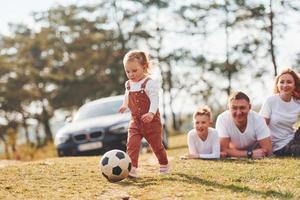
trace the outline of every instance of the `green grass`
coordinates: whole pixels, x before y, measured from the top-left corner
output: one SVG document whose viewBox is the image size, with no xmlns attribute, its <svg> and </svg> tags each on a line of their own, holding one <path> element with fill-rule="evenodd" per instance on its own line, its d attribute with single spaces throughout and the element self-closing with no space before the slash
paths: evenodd
<svg viewBox="0 0 300 200">
<path fill-rule="evenodd" d="M 300 199 L 300 163 L 299 159 L 289 158 L 271 158 L 258 160 L 180 160 L 179 157 L 187 152 L 185 135 L 170 137 L 170 147 L 168 154 L 172 169 L 171 174 L 162 176 L 158 174 L 158 166 L 155 157 L 150 153 L 142 154 L 139 159 L 140 169 L 140 178 L 136 179 L 126 179 L 117 183 L 110 183 L 102 176 L 99 170 L 99 156 L 87 157 L 49 158 L 48 159 L 26 162 L 22 162 L 4 167 L 0 167 L 0 199 L 112 199 Z"/>
</svg>

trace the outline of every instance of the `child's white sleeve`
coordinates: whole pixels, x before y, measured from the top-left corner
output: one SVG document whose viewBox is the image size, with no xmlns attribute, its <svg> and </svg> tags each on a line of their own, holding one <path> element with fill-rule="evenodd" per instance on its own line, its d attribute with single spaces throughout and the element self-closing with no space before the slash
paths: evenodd
<svg viewBox="0 0 300 200">
<path fill-rule="evenodd" d="M 157 111 L 159 106 L 159 90 L 160 88 L 158 82 L 157 82 L 153 80 L 149 80 L 146 86 L 146 92 L 150 100 L 150 107 L 148 112 L 152 112 L 152 113 L 156 114 Z"/>
<path fill-rule="evenodd" d="M 128 100 L 129 96 L 128 98 L 129 94 L 129 91 L 126 89 L 128 88 L 126 88 L 123 101 L 123 106 L 127 107 L 128 109 Z"/>
<path fill-rule="evenodd" d="M 193 136 L 194 129 L 193 129 L 189 131 L 187 139 L 189 154 L 196 155 L 198 155 L 197 147 L 195 142 L 195 138 Z"/>
</svg>

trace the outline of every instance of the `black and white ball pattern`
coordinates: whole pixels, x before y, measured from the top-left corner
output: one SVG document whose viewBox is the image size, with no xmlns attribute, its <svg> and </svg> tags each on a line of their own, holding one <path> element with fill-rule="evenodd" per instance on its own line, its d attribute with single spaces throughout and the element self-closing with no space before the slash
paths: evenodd
<svg viewBox="0 0 300 200">
<path fill-rule="evenodd" d="M 103 155 L 101 160 L 100 161 L 100 166 L 102 174 L 107 180 L 111 182 L 115 182 L 120 181 L 128 177 L 129 172 L 131 169 L 131 161 L 128 155 L 124 152 L 120 150 L 115 149 L 107 152 Z"/>
</svg>

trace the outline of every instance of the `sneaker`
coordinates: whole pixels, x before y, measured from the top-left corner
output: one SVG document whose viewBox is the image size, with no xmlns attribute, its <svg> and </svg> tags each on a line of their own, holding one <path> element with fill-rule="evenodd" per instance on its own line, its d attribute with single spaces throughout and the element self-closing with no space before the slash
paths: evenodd
<svg viewBox="0 0 300 200">
<path fill-rule="evenodd" d="M 160 174 L 168 174 L 170 170 L 170 168 L 169 164 L 165 165 L 160 165 L 160 171 L 159 169 Z"/>
<path fill-rule="evenodd" d="M 130 177 L 128 178 L 137 178 L 138 176 L 138 171 L 136 167 L 132 167 L 130 171 L 128 176 Z"/>
</svg>

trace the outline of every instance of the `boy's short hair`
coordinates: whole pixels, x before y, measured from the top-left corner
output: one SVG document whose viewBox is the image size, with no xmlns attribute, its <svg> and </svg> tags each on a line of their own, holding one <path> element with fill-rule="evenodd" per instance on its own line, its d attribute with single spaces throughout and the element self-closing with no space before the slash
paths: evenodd
<svg viewBox="0 0 300 200">
<path fill-rule="evenodd" d="M 235 91 L 237 92 L 233 92 L 229 97 L 229 103 L 233 100 L 241 100 L 241 99 L 245 100 L 249 103 L 250 103 L 250 99 L 249 99 L 248 95 L 247 95 L 244 93 L 240 91 Z"/>
<path fill-rule="evenodd" d="M 195 118 L 197 116 L 206 116 L 210 118 L 211 120 L 211 110 L 208 106 L 204 105 L 206 106 L 202 106 L 198 108 L 197 109 L 193 114 L 193 118 Z"/>
</svg>

